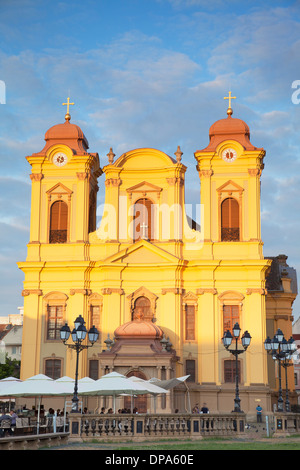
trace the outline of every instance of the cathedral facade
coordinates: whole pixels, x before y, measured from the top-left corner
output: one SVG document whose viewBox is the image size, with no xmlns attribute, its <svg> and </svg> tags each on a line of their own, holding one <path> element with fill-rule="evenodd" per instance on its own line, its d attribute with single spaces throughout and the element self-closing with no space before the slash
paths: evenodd
<svg viewBox="0 0 300 470">
<path fill-rule="evenodd" d="M 135 375 L 145 379 L 155 377 L 163 380 L 188 375 L 187 381 L 158 403 L 158 411 L 188 411 L 190 404 L 206 402 L 211 411 L 231 411 L 235 389 L 235 377 L 238 372 L 243 411 L 255 410 L 258 400 L 265 411 L 272 409 L 272 398 L 277 386 L 276 375 L 264 349 L 264 339 L 280 328 L 288 338 L 292 333 L 292 306 L 297 291 L 294 270 L 288 266 L 283 255 L 267 259 L 263 253 L 260 214 L 260 179 L 264 164 L 265 150 L 254 146 L 250 141 L 249 127 L 244 121 L 232 117 L 232 110 L 229 106 L 227 117 L 216 122 L 209 128 L 209 143 L 207 147 L 194 153 L 201 185 L 200 226 L 188 217 L 185 211 L 185 167 L 179 146 L 173 158 L 159 150 L 148 148 L 133 149 L 116 158 L 111 148 L 105 164 L 101 166 L 98 154 L 89 152 L 88 141 L 80 128 L 70 122 L 69 112 L 63 124 L 54 125 L 45 134 L 45 147 L 27 158 L 31 168 L 32 191 L 30 236 L 26 260 L 17 264 L 24 273 L 24 322 L 21 370 L 22 380 L 41 372 L 55 378 L 63 376 L 75 377 L 76 353 L 63 345 L 60 339 L 60 328 L 67 322 L 71 328 L 76 317 L 83 316 L 87 329 L 95 324 L 100 334 L 96 344 L 80 354 L 79 377 L 99 378 L 106 373 L 113 370 L 128 376 Z M 235 360 L 223 346 L 222 337 L 236 322 L 251 334 L 251 344 L 245 353 L 239 356 L 237 372 Z M 105 179 L 105 201 L 100 224 L 96 225 L 98 181 L 100 177 Z M 150 401 L 139 399 L 140 412 L 150 410 Z"/>
</svg>

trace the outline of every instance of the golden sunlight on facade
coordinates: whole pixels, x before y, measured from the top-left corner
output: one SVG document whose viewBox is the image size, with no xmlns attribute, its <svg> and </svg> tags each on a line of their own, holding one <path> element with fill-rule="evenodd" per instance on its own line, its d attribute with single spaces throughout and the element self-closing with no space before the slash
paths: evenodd
<svg viewBox="0 0 300 470">
<path fill-rule="evenodd" d="M 30 176 L 32 183 L 31 222 L 27 259 L 17 264 L 24 273 L 24 322 L 21 379 L 42 373 L 55 378 L 75 375 L 76 353 L 61 343 L 60 329 L 66 321 L 70 326 L 78 315 L 83 315 L 88 329 L 94 324 L 100 333 L 97 343 L 80 354 L 79 378 L 89 376 L 95 379 L 113 370 L 128 376 L 165 379 L 189 375 L 189 379 L 157 403 L 157 411 L 188 411 L 190 404 L 206 402 L 211 411 L 231 411 L 235 389 L 236 362 L 223 346 L 222 335 L 237 322 L 252 335 L 251 346 L 238 359 L 239 386 L 243 412 L 255 411 L 258 399 L 264 410 L 271 410 L 276 400 L 277 381 L 273 361 L 268 362 L 263 341 L 280 327 L 288 339 L 292 334 L 292 305 L 297 293 L 295 271 L 287 265 L 285 255 L 265 259 L 261 237 L 260 208 L 260 179 L 264 164 L 265 150 L 250 143 L 250 131 L 246 123 L 233 117 L 230 105 L 226 117 L 210 126 L 208 147 L 194 152 L 201 185 L 200 201 L 201 225 L 196 224 L 185 212 L 185 167 L 179 146 L 173 157 L 152 148 L 130 150 L 117 158 L 111 149 L 101 167 L 98 154 L 88 152 L 88 142 L 80 127 L 71 123 L 68 111 L 64 123 L 53 126 L 45 134 L 46 144 L 42 150 L 27 157 L 32 169 Z M 96 226 L 98 177 L 105 178 L 105 204 L 100 225 Z M 152 405 L 148 398 L 139 398 L 136 404 L 141 412 L 150 411 Z M 289 385 L 293 387 L 293 371 L 291 366 Z"/>
</svg>

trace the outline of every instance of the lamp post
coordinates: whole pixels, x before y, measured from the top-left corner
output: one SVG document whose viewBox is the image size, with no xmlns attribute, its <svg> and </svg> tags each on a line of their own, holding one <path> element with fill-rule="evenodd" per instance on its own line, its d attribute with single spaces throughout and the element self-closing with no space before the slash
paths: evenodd
<svg viewBox="0 0 300 470">
<path fill-rule="evenodd" d="M 76 350 L 76 366 L 75 379 L 74 392 L 72 400 L 72 412 L 78 412 L 78 373 L 79 353 L 83 350 L 94 345 L 97 340 L 99 336 L 99 333 L 95 326 L 93 325 L 88 332 L 88 337 L 90 344 L 82 344 L 86 336 L 87 331 L 83 317 L 80 314 L 74 322 L 74 328 L 71 333 L 71 331 L 67 323 L 60 329 L 60 337 L 63 342 L 67 347 Z M 70 336 L 71 335 L 73 342 L 68 344 L 67 342 Z"/>
<path fill-rule="evenodd" d="M 283 412 L 283 399 L 281 377 L 281 365 L 285 368 L 286 390 L 286 401 L 285 405 L 286 409 L 285 411 L 288 412 L 290 411 L 290 405 L 288 391 L 288 387 L 287 368 L 293 364 L 289 362 L 292 357 L 293 352 L 295 351 L 297 347 L 292 337 L 287 341 L 284 337 L 284 335 L 280 329 L 278 329 L 272 340 L 268 336 L 264 343 L 265 349 L 268 354 L 272 355 L 273 360 L 278 362 L 279 369 L 278 372 L 279 385 L 278 398 L 278 411 Z"/>
<path fill-rule="evenodd" d="M 235 385 L 236 383 L 235 391 L 234 408 L 233 412 L 241 412 L 240 404 L 239 389 L 238 363 L 238 356 L 246 351 L 246 350 L 250 344 L 251 340 L 251 336 L 248 331 L 245 331 L 241 339 L 242 345 L 244 349 L 238 349 L 238 340 L 240 336 L 241 329 L 238 323 L 235 323 L 233 330 L 233 337 L 229 330 L 225 333 L 222 339 L 225 349 L 235 356 Z M 235 349 L 229 349 L 233 338 L 235 339 Z"/>
</svg>

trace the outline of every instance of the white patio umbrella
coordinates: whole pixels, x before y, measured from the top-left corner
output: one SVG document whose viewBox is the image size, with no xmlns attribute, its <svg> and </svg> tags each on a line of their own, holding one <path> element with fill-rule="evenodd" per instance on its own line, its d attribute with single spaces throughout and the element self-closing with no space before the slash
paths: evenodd
<svg viewBox="0 0 300 470">
<path fill-rule="evenodd" d="M 173 378 L 168 380 L 161 380 L 157 378 L 151 378 L 149 381 L 149 382 L 167 390 L 169 390 L 182 383 L 186 381 L 186 379 L 191 375 L 187 375 L 182 377 L 177 378 Z"/>
<path fill-rule="evenodd" d="M 131 380 L 138 383 L 142 384 L 148 391 L 152 396 L 153 394 L 154 402 L 154 411 L 156 414 L 156 400 L 158 395 L 162 394 L 166 394 L 170 393 L 169 390 L 163 388 L 155 384 L 145 380 L 139 377 L 133 376 L 131 376 L 130 379 Z"/>
<path fill-rule="evenodd" d="M 83 395 L 95 395 L 93 396 L 102 395 L 113 396 L 114 400 L 114 413 L 115 411 L 115 400 L 116 396 L 123 394 L 136 394 L 146 394 L 151 393 L 147 387 L 140 383 L 132 381 L 121 374 L 114 372 L 112 372 L 103 376 L 99 379 L 94 382 L 88 389 L 81 393 Z"/>
<path fill-rule="evenodd" d="M 13 377 L 6 377 L 8 378 L 1 379 L 0 382 L 0 396 L 2 396 L 2 392 L 4 391 L 13 384 L 17 383 L 22 382 L 20 379 Z"/>
<path fill-rule="evenodd" d="M 8 378 L 1 379 L 0 382 L 0 396 L 1 398 L 3 391 L 4 393 L 6 389 L 14 383 L 21 382 L 21 380 L 17 378 L 13 377 L 6 377 Z M 9 398 L 9 411 L 11 408 L 11 397 L 6 397 Z"/>
<path fill-rule="evenodd" d="M 37 433 L 39 433 L 39 429 L 40 409 L 41 398 L 45 396 L 62 396 L 69 395 L 69 391 L 65 388 L 64 384 L 57 383 L 56 381 L 43 374 L 38 374 L 23 381 L 12 384 L 11 386 L 6 388 L 2 394 L 2 396 L 19 397 L 39 397 L 38 415 L 37 428 Z"/>
<path fill-rule="evenodd" d="M 56 380 L 56 382 L 63 385 L 66 393 L 69 392 L 68 395 L 73 395 L 74 391 L 75 379 L 72 378 L 67 376 L 64 376 Z M 79 380 L 78 381 L 78 390 L 77 394 L 80 395 L 86 388 L 90 388 L 88 387 L 96 381 L 89 377 L 85 377 Z M 64 412 L 64 424 L 66 420 L 66 398 L 65 396 Z M 65 424 L 64 425 L 64 429 L 65 428 Z"/>
<path fill-rule="evenodd" d="M 15 377 L 10 376 L 10 377 L 5 378 L 0 380 L 0 384 L 10 382 L 21 382 L 21 379 L 19 379 Z"/>
<path fill-rule="evenodd" d="M 65 390 L 66 394 L 71 395 L 73 395 L 74 391 L 75 379 L 72 378 L 67 376 L 63 376 L 55 381 L 57 383 L 61 385 L 62 385 Z M 88 377 L 85 377 L 79 380 L 78 381 L 78 395 L 82 392 L 92 384 L 96 381 Z"/>
<path fill-rule="evenodd" d="M 157 385 L 168 390 L 169 390 L 182 383 L 184 383 L 187 391 L 189 412 L 191 412 L 191 407 L 190 400 L 189 389 L 185 382 L 190 375 L 186 375 L 186 376 L 179 377 L 166 380 L 161 380 L 157 378 L 150 378 L 149 382 Z"/>
</svg>

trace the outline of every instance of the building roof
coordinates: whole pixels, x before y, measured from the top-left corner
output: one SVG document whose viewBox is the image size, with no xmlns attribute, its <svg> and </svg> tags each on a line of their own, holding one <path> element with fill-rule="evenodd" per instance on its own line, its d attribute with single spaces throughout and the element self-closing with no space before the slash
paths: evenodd
<svg viewBox="0 0 300 470">
<path fill-rule="evenodd" d="M 242 120 L 237 118 L 233 118 L 232 114 L 228 114 L 227 118 L 221 119 L 212 124 L 209 131 L 209 135 L 210 141 L 208 146 L 201 151 L 212 151 L 216 150 L 217 146 L 224 141 L 229 140 L 234 140 L 238 142 L 243 146 L 245 150 L 257 150 L 258 148 L 252 145 L 250 141 L 250 130 L 248 125 Z"/>
<path fill-rule="evenodd" d="M 268 291 L 283 291 L 282 280 L 280 280 L 284 277 L 291 279 L 291 292 L 297 294 L 298 290 L 297 285 L 297 275 L 296 270 L 288 265 L 286 261 L 288 256 L 281 254 L 275 257 L 265 257 L 272 260 L 271 268 L 266 278 L 266 287 Z"/>
</svg>

